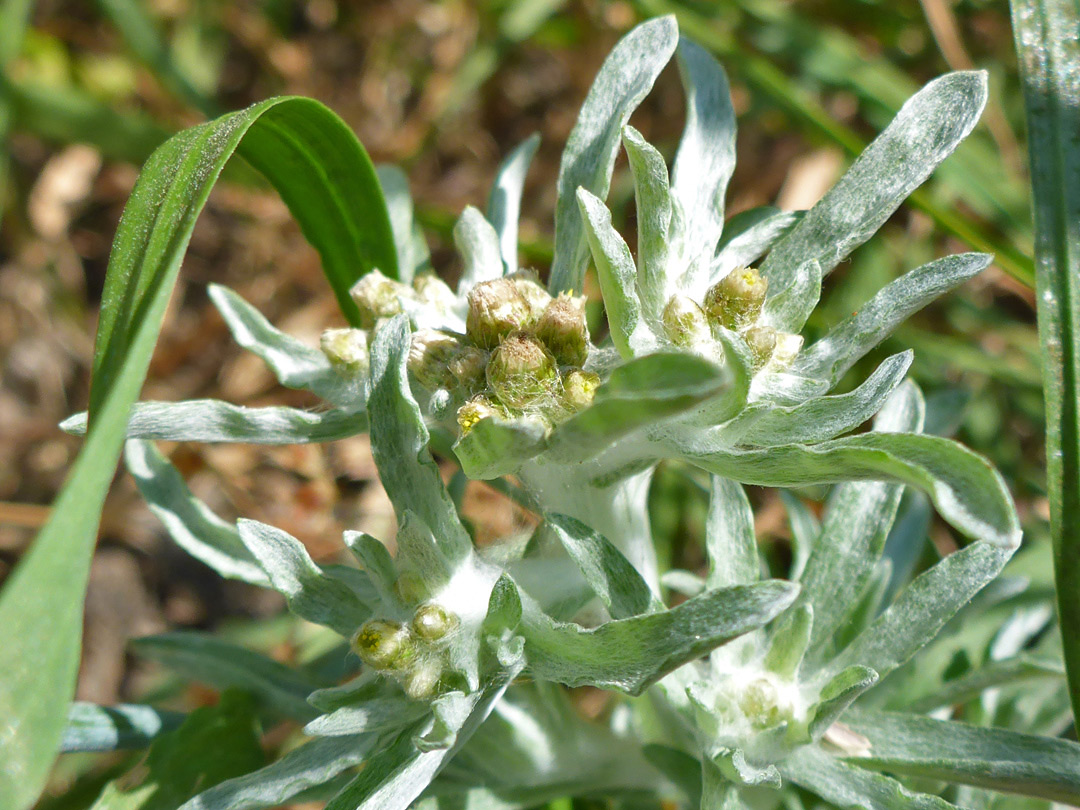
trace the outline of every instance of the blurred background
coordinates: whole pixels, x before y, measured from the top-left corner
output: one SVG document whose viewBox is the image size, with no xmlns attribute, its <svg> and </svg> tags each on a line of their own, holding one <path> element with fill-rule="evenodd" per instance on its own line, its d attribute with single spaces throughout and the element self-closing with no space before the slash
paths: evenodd
<svg viewBox="0 0 1080 810">
<path fill-rule="evenodd" d="M 993 268 L 909 323 L 851 376 L 860 379 L 885 353 L 915 348 L 914 375 L 929 396 L 929 431 L 955 436 L 995 461 L 1017 499 L 1032 555 L 1045 550 L 1043 419 L 1032 289 L 1031 232 L 1022 109 L 1007 4 L 1004 0 L 736 0 L 712 2 L 561 0 L 338 2 L 331 0 L 40 0 L 0 0 L 0 580 L 9 572 L 43 522 L 80 443 L 56 428 L 61 419 L 85 408 L 96 318 L 113 234 L 142 162 L 160 142 L 179 129 L 280 93 L 312 96 L 330 106 L 354 129 L 376 162 L 399 164 L 408 174 L 438 272 L 451 279 L 460 271 L 449 233 L 464 205 L 484 205 L 496 166 L 512 147 L 535 131 L 543 137 L 525 189 L 521 244 L 524 264 L 547 272 L 559 155 L 585 93 L 610 47 L 641 18 L 674 12 L 684 32 L 712 51 L 728 70 L 739 120 L 738 164 L 728 198 L 728 215 L 767 203 L 791 210 L 811 206 L 918 87 L 949 69 L 986 69 L 990 75 L 991 99 L 979 128 L 912 201 L 828 279 L 824 302 L 808 326 L 810 336 L 845 316 L 896 275 L 945 253 L 975 249 L 996 253 Z M 343 323 L 312 251 L 279 199 L 242 166 L 234 166 L 217 186 L 195 232 L 142 398 L 219 397 L 242 405 L 313 405 L 301 392 L 283 391 L 257 359 L 236 349 L 204 290 L 210 281 L 230 285 L 284 330 L 315 344 L 322 329 Z M 174 547 L 121 473 L 106 506 L 89 588 L 79 698 L 103 703 L 159 697 L 190 707 L 214 696 L 179 687 L 125 649 L 128 637 L 175 628 L 209 629 L 290 662 L 312 655 L 305 628 L 282 616 L 278 596 L 224 581 Z M 165 446 L 193 489 L 227 520 L 242 514 L 283 528 L 305 541 L 316 560 L 335 557 L 345 527 L 392 538 L 393 515 L 382 492 L 364 439 L 319 446 Z M 673 464 L 661 467 L 651 495 L 662 558 L 679 567 L 698 567 L 705 499 L 696 475 Z M 631 121 L 670 158 L 683 124 L 683 96 L 673 66 Z M 469 484 L 465 507 L 482 543 L 529 527 L 532 518 L 484 485 Z M 776 493 L 754 489 L 759 536 L 772 564 L 782 573 L 789 552 L 787 519 Z M 100 786 L 102 758 L 65 757 L 57 771 L 53 794 L 81 784 Z M 621 158 L 610 200 L 622 231 L 634 245 L 632 190 Z M 955 547 L 948 528 L 931 522 L 926 555 Z M 1049 581 L 1048 565 L 1029 566 Z"/>
</svg>

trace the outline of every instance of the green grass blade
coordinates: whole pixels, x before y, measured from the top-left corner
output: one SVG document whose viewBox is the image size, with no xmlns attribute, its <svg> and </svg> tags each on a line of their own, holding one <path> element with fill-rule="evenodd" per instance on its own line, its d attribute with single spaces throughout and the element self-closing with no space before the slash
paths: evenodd
<svg viewBox="0 0 1080 810">
<path fill-rule="evenodd" d="M 1074 0 L 1013 0 L 1011 6 L 1026 103 L 1036 231 L 1036 295 L 1044 374 L 1047 432 L 1047 471 L 1059 616 L 1063 632 L 1065 660 L 1074 715 L 1080 714 L 1080 638 L 1072 630 L 1080 626 L 1080 454 L 1080 143 L 1076 140 L 1080 127 L 1080 44 L 1075 37 L 1080 23 L 1080 8 Z"/>
<path fill-rule="evenodd" d="M 4 755 L 0 770 L 0 793 L 14 810 L 29 806 L 42 788 L 61 737 L 77 672 L 82 624 L 82 598 L 99 514 L 121 449 L 129 411 L 143 383 L 164 312 L 199 212 L 228 158 L 236 151 L 260 168 L 290 206 L 307 236 L 321 253 L 326 273 L 341 300 L 358 274 L 375 265 L 396 271 L 393 241 L 378 182 L 365 151 L 343 122 L 323 105 L 308 99 L 280 97 L 183 132 L 168 141 L 149 159 L 129 202 L 115 241 L 103 297 L 87 441 L 45 527 L 0 594 L 0 728 L 5 728 Z"/>
</svg>

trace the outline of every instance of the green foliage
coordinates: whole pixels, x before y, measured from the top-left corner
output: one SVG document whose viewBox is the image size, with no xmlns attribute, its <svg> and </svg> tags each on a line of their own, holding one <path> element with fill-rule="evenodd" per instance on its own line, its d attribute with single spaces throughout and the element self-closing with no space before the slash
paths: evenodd
<svg viewBox="0 0 1080 810">
<path fill-rule="evenodd" d="M 144 707 L 75 709 L 64 745 L 101 751 L 150 744 L 147 781 L 131 790 L 108 786 L 98 806 L 230 810 L 271 807 L 314 796 L 330 809 L 523 808 L 568 797 L 625 801 L 626 806 L 787 807 L 946 808 L 991 805 L 983 789 L 1072 804 L 1080 800 L 1080 746 L 1062 738 L 1061 675 L 1037 564 L 1018 551 L 1021 527 L 1002 475 L 983 457 L 925 428 L 944 421 L 907 376 L 912 352 L 896 352 L 861 382 L 839 389 L 851 369 L 917 311 L 987 267 L 992 257 L 970 253 L 933 260 L 880 287 L 859 310 L 827 329 L 818 312 L 824 277 L 869 239 L 973 129 L 987 98 L 984 73 L 948 73 L 916 93 L 825 196 L 806 213 L 758 209 L 724 221 L 726 190 L 734 170 L 735 114 L 723 68 L 666 16 L 637 26 L 602 66 L 564 151 L 557 184 L 555 253 L 547 290 L 518 266 L 517 218 L 535 137 L 515 148 L 498 171 L 485 213 L 468 206 L 452 231 L 464 268 L 456 291 L 434 276 L 403 173 L 373 167 L 338 119 L 312 101 L 281 99 L 179 134 L 152 157 L 130 202 L 107 280 L 89 417 L 75 416 L 64 427 L 89 438 L 62 506 L 99 507 L 105 489 L 81 470 L 115 459 L 127 418 L 127 464 L 147 502 L 180 546 L 225 576 L 279 592 L 296 618 L 328 628 L 341 663 L 332 678 L 314 667 L 292 667 L 204 634 L 172 634 L 139 640 L 135 651 L 194 681 L 246 692 L 263 715 L 303 723 L 303 737 L 267 766 L 248 758 L 255 716 L 227 691 L 220 707 L 179 719 Z M 131 405 L 197 212 L 224 162 L 235 148 L 273 181 L 319 252 L 350 329 L 325 332 L 319 350 L 285 334 L 225 287 L 210 292 L 238 343 L 262 358 L 283 385 L 312 392 L 329 405 L 315 412 L 204 401 Z M 151 440 L 287 443 L 337 440 L 365 431 L 398 524 L 394 540 L 348 531 L 343 541 L 360 566 L 318 564 L 300 541 L 280 529 L 243 518 L 233 528 L 199 502 Z M 58 738 L 75 655 L 58 643 L 36 648 L 25 640 L 68 579 L 59 642 L 77 637 L 76 583 L 84 582 L 88 532 L 66 511 L 48 528 L 0 602 L 8 648 L 49 672 L 48 690 L 32 696 L 29 671 L 19 673 L 5 704 L 29 753 L 13 763 L 37 772 L 16 794 L 20 809 L 35 797 Z M 655 553 L 647 493 L 660 462 L 703 483 L 705 567 L 679 571 Z M 479 548 L 432 453 L 456 457 L 466 478 L 499 479 L 542 519 L 534 534 Z M 687 99 L 687 123 L 672 166 L 627 121 L 676 52 Z M 828 495 L 820 519 L 796 493 L 783 493 L 792 535 L 791 560 L 758 544 L 749 484 Z M 627 154 L 637 216 L 636 257 L 605 203 L 620 144 Z M 580 292 L 591 255 L 606 310 L 608 337 L 594 342 L 585 326 Z M 938 559 L 926 542 L 930 503 L 967 543 Z M 211 768 L 203 751 L 168 770 L 216 722 L 236 749 Z M 592 721 L 578 715 L 566 686 L 619 692 Z M 1044 695 L 1022 692 L 1032 678 L 1048 684 Z M 689 597 L 666 602 L 662 584 Z M 44 658 L 63 654 L 66 672 Z"/>
</svg>

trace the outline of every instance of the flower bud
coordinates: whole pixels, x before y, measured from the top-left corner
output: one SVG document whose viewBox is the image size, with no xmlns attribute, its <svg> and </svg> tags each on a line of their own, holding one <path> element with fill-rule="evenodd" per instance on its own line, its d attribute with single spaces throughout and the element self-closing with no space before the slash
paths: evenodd
<svg viewBox="0 0 1080 810">
<path fill-rule="evenodd" d="M 411 623 L 412 632 L 417 636 L 428 641 L 433 641 L 443 638 L 457 628 L 460 622 L 457 616 L 436 603 L 428 603 L 417 608 Z"/>
<path fill-rule="evenodd" d="M 777 344 L 777 332 L 769 326 L 751 327 L 742 334 L 750 351 L 753 367 L 757 369 L 765 365 L 772 356 Z"/>
<path fill-rule="evenodd" d="M 486 367 L 489 360 L 489 353 L 474 346 L 461 346 L 459 350 L 449 363 L 449 370 L 462 388 L 466 391 L 471 392 L 483 386 L 485 382 Z"/>
<path fill-rule="evenodd" d="M 710 320 L 728 329 L 739 330 L 754 322 L 760 313 L 764 303 L 769 282 L 760 276 L 757 270 L 752 268 L 736 268 L 706 292 L 703 309 Z"/>
<path fill-rule="evenodd" d="M 472 398 L 457 410 L 457 420 L 462 436 L 466 435 L 476 424 L 482 420 L 497 415 L 502 417 L 503 411 L 495 406 L 487 397 L 481 395 Z"/>
<path fill-rule="evenodd" d="M 374 269 L 360 278 L 350 290 L 350 294 L 360 310 L 361 326 L 367 329 L 373 328 L 379 319 L 393 317 L 401 312 L 400 295 L 414 297 L 413 290 L 407 286 L 386 276 Z"/>
<path fill-rule="evenodd" d="M 352 639 L 352 646 L 364 663 L 381 670 L 390 669 L 399 664 L 407 655 L 411 642 L 408 629 L 399 622 L 379 619 L 371 619 L 363 624 Z"/>
<path fill-rule="evenodd" d="M 323 332 L 320 339 L 320 348 L 334 366 L 342 368 L 349 371 L 360 372 L 366 371 L 369 365 L 368 341 L 366 332 L 359 329 L 330 329 Z"/>
<path fill-rule="evenodd" d="M 672 295 L 662 313 L 662 321 L 666 334 L 673 344 L 683 347 L 693 346 L 711 335 L 711 331 L 705 313 L 697 303 L 684 295 Z"/>
<path fill-rule="evenodd" d="M 401 601 L 407 604 L 415 604 L 423 601 L 430 596 L 430 592 L 424 579 L 414 571 L 408 570 L 399 574 L 393 586 L 394 593 Z"/>
<path fill-rule="evenodd" d="M 739 702 L 739 707 L 751 724 L 759 728 L 771 728 L 792 717 L 794 708 L 773 682 L 766 678 L 758 678 L 743 687 Z"/>
<path fill-rule="evenodd" d="M 529 306 L 530 314 L 528 320 L 529 325 L 539 319 L 552 298 L 545 288 L 539 281 L 537 274 L 531 270 L 521 270 L 507 277 L 512 282 Z"/>
<path fill-rule="evenodd" d="M 557 375 L 555 359 L 543 344 L 533 336 L 519 332 L 510 335 L 495 349 L 488 364 L 486 373 L 488 384 L 505 406 L 518 409 L 536 405 L 551 394 Z"/>
<path fill-rule="evenodd" d="M 563 376 L 563 402 L 567 409 L 573 412 L 579 411 L 590 405 L 594 398 L 596 390 L 600 384 L 600 378 L 596 374 L 579 369 L 573 369 Z"/>
<path fill-rule="evenodd" d="M 431 329 L 420 329 L 412 334 L 407 361 L 407 369 L 423 387 L 429 390 L 451 387 L 457 381 L 448 366 L 457 355 L 461 346 L 457 339 L 440 331 Z"/>
<path fill-rule="evenodd" d="M 470 340 L 479 347 L 493 349 L 509 333 L 525 326 L 531 313 L 529 304 L 512 281 L 504 278 L 479 283 L 468 293 L 468 311 L 466 319 L 466 333 Z"/>
<path fill-rule="evenodd" d="M 585 298 L 561 294 L 547 305 L 535 327 L 534 333 L 549 349 L 560 365 L 582 366 L 587 359 L 589 336 L 585 318 Z"/>
<path fill-rule="evenodd" d="M 412 283 L 417 299 L 422 303 L 430 306 L 440 313 L 446 313 L 452 311 L 457 301 L 455 294 L 447 284 L 433 273 L 425 272 L 415 276 Z"/>
</svg>

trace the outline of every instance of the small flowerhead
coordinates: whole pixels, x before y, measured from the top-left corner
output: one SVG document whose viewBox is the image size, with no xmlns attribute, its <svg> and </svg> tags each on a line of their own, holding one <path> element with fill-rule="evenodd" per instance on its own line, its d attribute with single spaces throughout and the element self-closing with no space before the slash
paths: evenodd
<svg viewBox="0 0 1080 810">
<path fill-rule="evenodd" d="M 754 326 L 744 332 L 743 336 L 750 350 L 754 368 L 759 368 L 767 364 L 773 354 L 777 344 L 777 332 L 769 326 Z"/>
<path fill-rule="evenodd" d="M 371 619 L 363 624 L 352 639 L 352 646 L 364 663 L 378 670 L 392 669 L 405 657 L 411 642 L 409 630 L 399 622 L 379 619 Z"/>
<path fill-rule="evenodd" d="M 587 359 L 589 335 L 585 318 L 585 299 L 581 297 L 573 297 L 567 294 L 562 294 L 550 302 L 544 310 L 534 329 L 536 337 L 544 343 L 554 356 L 560 365 L 582 366 Z"/>
<path fill-rule="evenodd" d="M 555 359 L 545 345 L 535 337 L 523 332 L 516 332 L 507 337 L 493 352 L 487 367 L 487 380 L 490 387 L 505 406 L 517 409 L 527 408 L 538 404 L 551 395 L 558 375 Z"/>
<path fill-rule="evenodd" d="M 760 313 L 765 301 L 768 285 L 767 279 L 762 278 L 755 268 L 736 268 L 707 291 L 704 302 L 704 310 L 709 319 L 716 324 L 732 330 L 740 330 L 753 323 Z"/>
<path fill-rule="evenodd" d="M 711 330 L 705 313 L 699 305 L 691 299 L 683 295 L 674 295 L 669 300 L 662 313 L 662 322 L 668 338 L 676 345 L 682 347 L 691 347 L 710 337 Z"/>
<path fill-rule="evenodd" d="M 457 412 L 457 422 L 462 435 L 466 435 L 477 423 L 484 419 L 503 414 L 501 410 L 485 396 L 479 395 L 471 399 L 459 408 Z"/>
<path fill-rule="evenodd" d="M 369 356 L 367 334 L 363 330 L 346 328 L 347 329 L 330 329 L 323 332 L 320 339 L 320 348 L 333 365 L 342 369 L 355 372 L 362 372 L 367 370 L 369 363 Z"/>
<path fill-rule="evenodd" d="M 488 349 L 494 349 L 503 338 L 512 332 L 526 326 L 531 316 L 531 307 L 514 282 L 504 277 L 477 284 L 468 294 L 468 311 L 466 319 L 466 334 L 475 345 Z"/>
<path fill-rule="evenodd" d="M 551 296 L 540 282 L 535 272 L 530 270 L 522 270 L 508 277 L 529 306 L 529 315 L 527 323 L 531 323 L 538 320 L 552 299 Z"/>
<path fill-rule="evenodd" d="M 596 374 L 579 369 L 572 369 L 563 376 L 563 404 L 569 411 L 574 412 L 581 410 L 592 404 L 596 390 L 600 384 L 600 378 Z"/>
<path fill-rule="evenodd" d="M 429 390 L 451 387 L 456 380 L 450 369 L 450 364 L 462 348 L 460 342 L 454 337 L 433 329 L 420 329 L 412 334 L 407 363 L 408 370 L 420 384 Z"/>
<path fill-rule="evenodd" d="M 387 277 L 374 269 L 362 277 L 350 290 L 350 294 L 360 310 L 361 326 L 366 329 L 372 329 L 380 319 L 392 317 L 401 312 L 400 296 L 412 297 L 414 293 L 410 287 Z"/>
<path fill-rule="evenodd" d="M 435 641 L 443 638 L 456 629 L 460 622 L 457 616 L 436 603 L 428 603 L 417 608 L 411 623 L 412 632 L 417 636 L 427 641 Z"/>
</svg>

